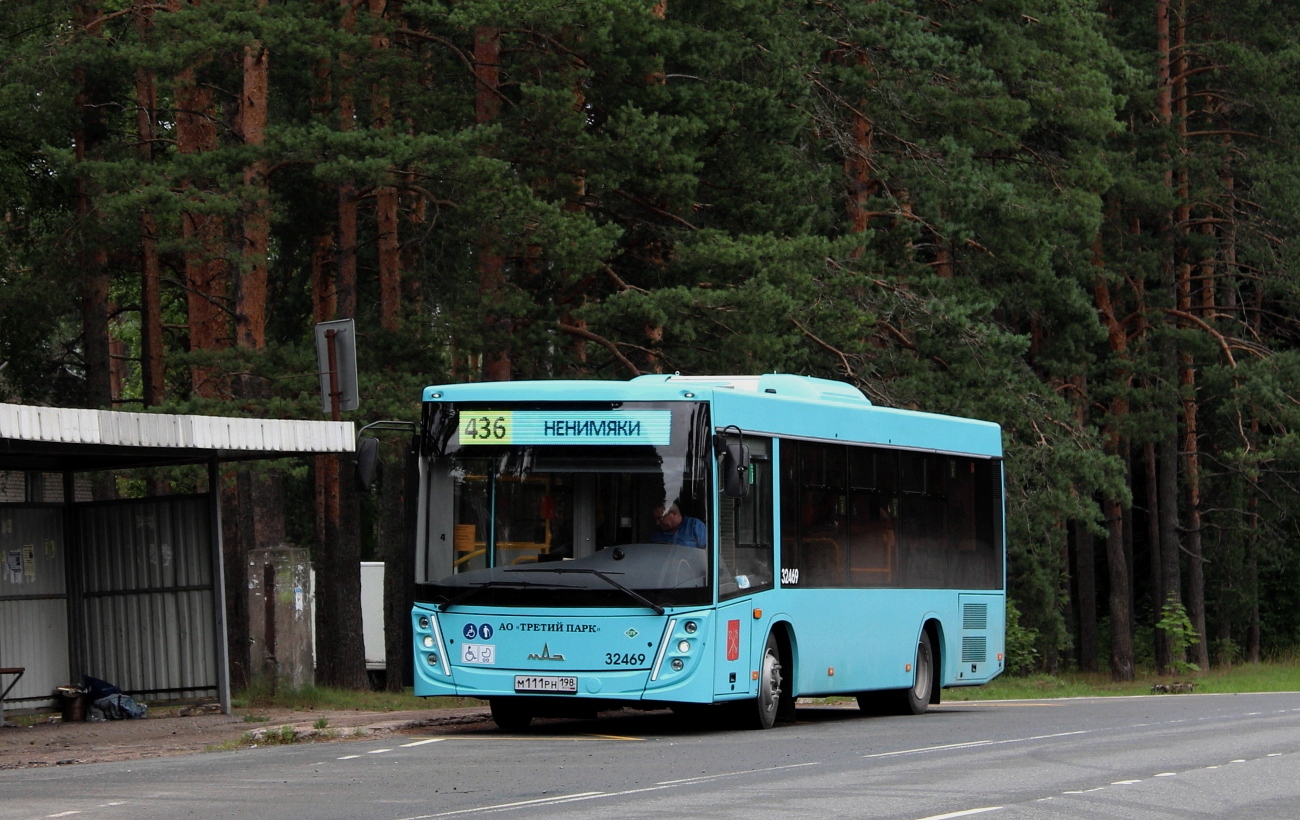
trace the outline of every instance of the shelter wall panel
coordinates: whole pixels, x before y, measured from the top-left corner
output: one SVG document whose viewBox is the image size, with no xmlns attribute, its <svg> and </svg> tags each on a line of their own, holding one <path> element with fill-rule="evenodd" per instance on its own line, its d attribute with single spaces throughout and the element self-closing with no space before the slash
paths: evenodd
<svg viewBox="0 0 1300 820">
<path fill-rule="evenodd" d="M 26 673 L 5 700 L 11 706 L 42 706 L 51 704 L 54 687 L 68 683 L 69 667 L 65 559 L 61 512 L 57 508 L 12 506 L 0 510 L 0 666 L 25 667 Z M 13 558 L 17 571 L 12 570 L 10 562 Z"/>
<path fill-rule="evenodd" d="M 0 601 L 0 665 L 25 667 L 26 673 L 5 699 L 7 708 L 48 706 L 53 704 L 53 689 L 69 682 L 67 604 L 63 598 Z M 7 676 L 0 685 L 9 685 Z"/>
<path fill-rule="evenodd" d="M 128 692 L 149 693 L 153 698 L 215 694 L 218 676 L 214 617 L 210 501 L 204 496 L 85 505 L 81 510 L 86 624 L 86 666 L 88 673 L 112 682 Z"/>
</svg>

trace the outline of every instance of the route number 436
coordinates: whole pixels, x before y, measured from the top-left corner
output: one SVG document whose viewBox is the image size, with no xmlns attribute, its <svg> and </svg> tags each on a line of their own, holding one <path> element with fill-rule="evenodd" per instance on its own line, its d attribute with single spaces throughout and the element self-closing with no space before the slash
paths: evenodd
<svg viewBox="0 0 1300 820">
<path fill-rule="evenodd" d="M 468 438 L 479 441 L 493 440 L 498 441 L 503 441 L 509 436 L 509 427 L 504 416 L 486 416 L 470 417 L 464 422 L 463 433 Z"/>
</svg>

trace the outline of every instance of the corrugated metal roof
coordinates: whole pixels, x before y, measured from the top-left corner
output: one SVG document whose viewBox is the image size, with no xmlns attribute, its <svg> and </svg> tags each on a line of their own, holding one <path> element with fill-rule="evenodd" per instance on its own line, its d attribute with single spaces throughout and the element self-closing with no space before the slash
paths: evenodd
<svg viewBox="0 0 1300 820">
<path fill-rule="evenodd" d="M 340 453 L 355 451 L 355 435 L 353 422 L 235 418 L 192 415 L 158 414 L 0 404 L 0 438 L 21 441 L 82 445 L 203 450 L 224 452 L 307 453 Z"/>
</svg>

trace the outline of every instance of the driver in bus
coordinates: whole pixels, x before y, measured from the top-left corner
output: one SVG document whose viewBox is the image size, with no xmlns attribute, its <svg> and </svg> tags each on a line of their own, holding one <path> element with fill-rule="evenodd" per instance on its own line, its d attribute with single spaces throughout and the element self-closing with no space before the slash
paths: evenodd
<svg viewBox="0 0 1300 820">
<path fill-rule="evenodd" d="M 657 526 L 652 532 L 649 539 L 652 543 L 665 543 L 702 548 L 707 548 L 707 532 L 704 522 L 699 519 L 682 515 L 677 503 L 666 506 L 662 504 L 653 509 L 653 517 Z"/>
</svg>

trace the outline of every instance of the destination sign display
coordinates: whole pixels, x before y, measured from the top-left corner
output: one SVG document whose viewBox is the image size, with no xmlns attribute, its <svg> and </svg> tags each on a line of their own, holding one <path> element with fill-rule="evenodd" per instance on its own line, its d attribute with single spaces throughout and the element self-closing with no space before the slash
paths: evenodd
<svg viewBox="0 0 1300 820">
<path fill-rule="evenodd" d="M 668 410 L 614 411 L 547 411 L 461 410 L 458 430 L 460 445 L 535 445 L 558 444 L 585 445 L 647 445 L 664 446 L 671 443 L 672 412 Z"/>
</svg>

